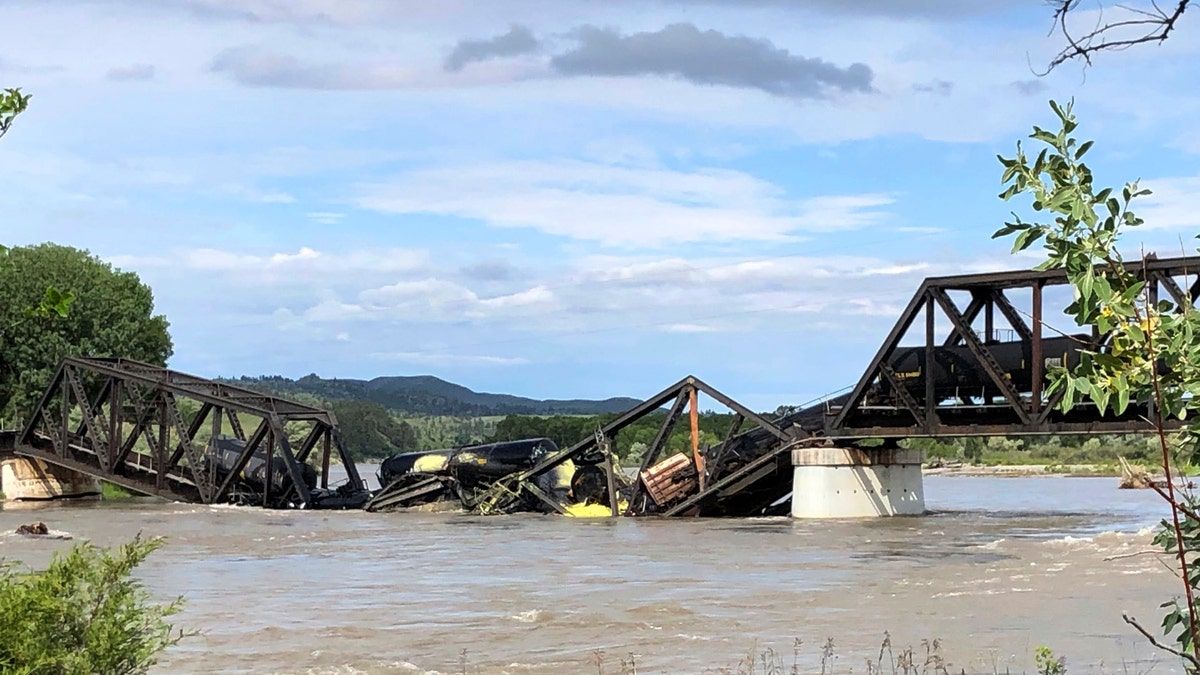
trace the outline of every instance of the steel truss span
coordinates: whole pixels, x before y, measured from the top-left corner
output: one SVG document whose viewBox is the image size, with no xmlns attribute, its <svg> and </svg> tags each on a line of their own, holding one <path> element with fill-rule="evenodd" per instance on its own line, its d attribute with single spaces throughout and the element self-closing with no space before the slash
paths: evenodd
<svg viewBox="0 0 1200 675">
<path fill-rule="evenodd" d="M 1152 406 L 1132 406 L 1123 415 L 1101 414 L 1092 403 L 1080 404 L 1065 412 L 1058 409 L 1062 392 L 1046 395 L 1048 369 L 1076 365 L 1081 351 L 1104 351 L 1111 335 L 1067 330 L 1058 333 L 1047 327 L 1069 319 L 1062 313 L 1071 299 L 1069 286 L 1058 293 L 1061 306 L 1045 306 L 1046 290 L 1069 285 L 1064 270 L 992 273 L 928 278 L 920 286 L 850 394 L 829 402 L 829 412 L 816 425 L 811 418 L 805 428 L 811 433 L 842 439 L 1045 434 L 1137 433 L 1149 431 L 1156 414 Z M 1150 259 L 1125 264 L 1128 270 L 1144 281 L 1151 302 L 1170 301 L 1176 309 L 1194 307 L 1200 292 L 1200 257 Z M 1017 308 L 1013 296 L 1029 292 L 1029 310 Z M 900 346 L 909 332 L 919 333 L 918 346 Z M 949 325 L 949 335 L 939 341 L 938 324 Z M 964 307 L 952 295 L 969 297 Z M 1178 420 L 1166 420 L 1168 426 L 1178 426 Z"/>
<path fill-rule="evenodd" d="M 16 454 L 89 474 L 138 493 L 185 502 L 209 504 L 228 503 L 281 508 L 357 508 L 369 497 L 354 462 L 344 446 L 333 412 L 129 359 L 64 358 L 14 445 Z M 344 467 L 348 480 L 331 488 L 328 470 L 335 457 Z"/>
<path fill-rule="evenodd" d="M 864 439 L 883 439 L 861 453 L 885 453 L 903 438 L 1150 432 L 1158 413 L 1148 404 L 1133 406 L 1122 415 L 1102 414 L 1090 402 L 1059 411 L 1060 393 L 1046 394 L 1050 369 L 1078 364 L 1081 352 L 1106 350 L 1111 335 L 1050 328 L 1067 320 L 1063 311 L 1073 297 L 1062 269 L 934 277 L 924 280 L 851 392 L 771 420 L 755 412 L 691 375 L 620 415 L 568 449 L 528 456 L 528 466 L 464 491 L 455 473 L 410 471 L 369 498 L 330 411 L 124 359 L 69 358 L 63 361 L 15 445 L 16 453 L 93 475 L 138 492 L 196 503 L 236 503 L 275 507 L 395 509 L 453 497 L 465 508 L 482 514 L 529 510 L 566 513 L 577 482 L 612 516 L 740 516 L 785 512 L 792 485 L 793 449 L 802 456 L 824 446 L 847 448 Z M 1169 301 L 1176 311 L 1194 306 L 1200 294 L 1200 257 L 1150 259 L 1126 265 L 1145 285 L 1151 302 Z M 620 432 L 641 418 L 667 410 L 634 478 L 616 469 L 612 449 Z M 696 417 L 700 393 L 735 413 L 721 442 L 700 448 Z M 692 419 L 692 453 L 664 457 L 669 438 L 685 411 Z M 345 467 L 349 482 L 333 490 L 328 484 L 329 465 L 335 455 Z M 547 488 L 546 476 L 571 469 L 571 492 Z M 254 421 L 247 435 L 242 420 Z"/>
</svg>

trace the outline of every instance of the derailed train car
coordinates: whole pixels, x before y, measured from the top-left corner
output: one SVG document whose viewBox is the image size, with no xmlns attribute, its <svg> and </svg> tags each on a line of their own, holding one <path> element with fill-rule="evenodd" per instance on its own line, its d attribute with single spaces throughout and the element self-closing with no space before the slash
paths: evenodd
<svg viewBox="0 0 1200 675">
<path fill-rule="evenodd" d="M 268 481 L 268 465 L 266 449 L 258 448 L 248 459 L 242 470 L 238 473 L 230 496 L 232 501 L 239 504 L 280 508 L 294 506 L 291 500 L 295 498 L 295 485 L 286 460 L 278 455 L 271 458 L 269 475 L 270 491 L 263 490 Z M 298 468 L 302 482 L 310 494 L 313 508 L 340 509 L 356 509 L 362 507 L 369 497 L 369 493 L 348 483 L 338 488 L 330 489 L 318 488 L 318 475 L 315 469 L 307 463 L 299 463 Z M 223 481 L 230 475 L 245 447 L 245 441 L 230 436 L 219 436 L 211 440 L 207 453 L 207 459 L 218 480 Z M 272 503 L 262 504 L 263 495 L 269 493 Z"/>
<path fill-rule="evenodd" d="M 470 510 L 500 480 L 515 473 L 527 470 L 560 449 L 550 438 L 526 439 L 420 452 L 402 453 L 389 458 L 380 465 L 378 477 L 382 489 L 368 505 L 369 511 L 411 507 L 441 502 Z M 574 462 L 567 461 L 539 478 L 538 487 L 556 499 L 564 501 L 572 499 L 572 480 L 577 472 Z M 529 502 L 528 511 L 540 508 L 535 502 Z"/>
</svg>

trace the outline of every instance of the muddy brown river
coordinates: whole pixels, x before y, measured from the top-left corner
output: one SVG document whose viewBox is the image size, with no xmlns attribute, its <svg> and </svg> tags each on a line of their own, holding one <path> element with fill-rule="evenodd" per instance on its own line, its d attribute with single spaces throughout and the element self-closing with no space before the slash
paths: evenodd
<svg viewBox="0 0 1200 675">
<path fill-rule="evenodd" d="M 887 630 L 896 649 L 910 644 L 924 661 L 923 640 L 939 640 L 951 672 L 1033 672 L 1032 650 L 1043 644 L 1066 656 L 1069 672 L 1182 672 L 1177 663 L 1156 651 L 1121 621 L 1122 610 L 1157 626 L 1160 603 L 1177 593 L 1178 583 L 1154 555 L 1127 555 L 1149 549 L 1151 527 L 1168 512 L 1153 492 L 1115 490 L 1115 479 L 928 477 L 926 517 L 852 521 L 794 521 L 789 519 L 581 521 L 534 515 L 481 518 L 456 514 L 368 514 L 360 512 L 283 512 L 132 500 L 0 509 L 0 533 L 34 520 L 104 546 L 125 541 L 138 532 L 169 537 L 139 572 L 147 587 L 163 599 L 182 593 L 188 602 L 177 624 L 204 632 L 167 652 L 156 673 L 463 673 L 577 673 L 616 672 L 631 653 L 642 673 L 736 672 L 746 653 L 779 652 L 790 670 L 796 638 L 803 672 L 820 672 L 821 645 L 833 638 L 833 672 L 866 672 Z M 38 566 L 69 544 L 0 534 L 0 556 Z"/>
</svg>

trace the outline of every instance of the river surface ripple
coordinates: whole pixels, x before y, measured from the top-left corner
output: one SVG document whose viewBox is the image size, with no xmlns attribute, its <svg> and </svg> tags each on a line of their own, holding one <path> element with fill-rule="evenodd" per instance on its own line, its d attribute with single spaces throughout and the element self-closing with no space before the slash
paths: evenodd
<svg viewBox="0 0 1200 675">
<path fill-rule="evenodd" d="M 866 672 L 864 658 L 876 658 L 885 630 L 897 647 L 911 644 L 924 660 L 922 640 L 939 638 L 952 672 L 1032 672 L 1031 651 L 1041 644 L 1067 656 L 1070 672 L 1181 672 L 1177 664 L 1154 651 L 1120 619 L 1123 610 L 1156 627 L 1162 602 L 1177 593 L 1178 583 L 1153 554 L 1103 560 L 1148 549 L 1151 529 L 1168 511 L 1151 491 L 1118 491 L 1115 479 L 926 477 L 926 517 L 839 521 L 795 521 L 788 519 L 574 521 L 552 516 L 524 515 L 483 518 L 457 514 L 368 514 L 360 512 L 284 512 L 133 500 L 0 509 L 0 533 L 33 519 L 104 546 L 126 541 L 136 532 L 170 539 L 138 572 L 150 590 L 163 599 L 183 593 L 188 603 L 177 624 L 204 632 L 166 653 L 158 673 L 460 673 L 464 659 L 469 673 L 597 673 L 595 650 L 603 650 L 604 672 L 619 673 L 620 660 L 634 653 L 641 673 L 696 673 L 735 669 L 744 654 L 774 648 L 791 668 L 794 639 L 801 638 L 800 659 L 804 672 L 819 671 L 820 645 L 831 636 L 837 652 L 836 672 Z M 38 566 L 69 544 L 0 534 L 0 556 Z"/>
</svg>

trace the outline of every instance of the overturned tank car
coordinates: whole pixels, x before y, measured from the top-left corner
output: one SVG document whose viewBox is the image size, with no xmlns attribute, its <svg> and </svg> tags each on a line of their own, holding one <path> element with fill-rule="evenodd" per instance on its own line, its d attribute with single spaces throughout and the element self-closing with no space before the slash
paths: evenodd
<svg viewBox="0 0 1200 675">
<path fill-rule="evenodd" d="M 381 464 L 378 474 L 381 489 L 365 507 L 370 512 L 439 504 L 470 510 L 502 479 L 513 474 L 528 470 L 560 449 L 550 438 L 526 439 L 420 452 L 403 453 L 390 457 Z M 571 482 L 576 472 L 574 463 L 567 462 L 540 476 L 537 487 L 547 494 L 564 501 L 570 498 Z M 527 510 L 540 510 L 539 502 L 527 500 Z"/>
<path fill-rule="evenodd" d="M 281 508 L 294 507 L 297 496 L 296 483 L 285 459 L 279 456 L 267 457 L 266 449 L 258 448 L 247 460 L 244 467 L 237 475 L 229 493 L 230 500 L 235 504 Z M 370 495 L 350 483 L 334 489 L 318 488 L 318 475 L 315 469 L 307 463 L 299 463 L 298 468 L 299 478 L 310 494 L 312 508 L 353 509 L 361 508 Z M 245 448 L 246 442 L 237 438 L 223 435 L 211 439 L 207 453 L 210 465 L 218 480 L 223 481 L 230 476 Z"/>
</svg>

